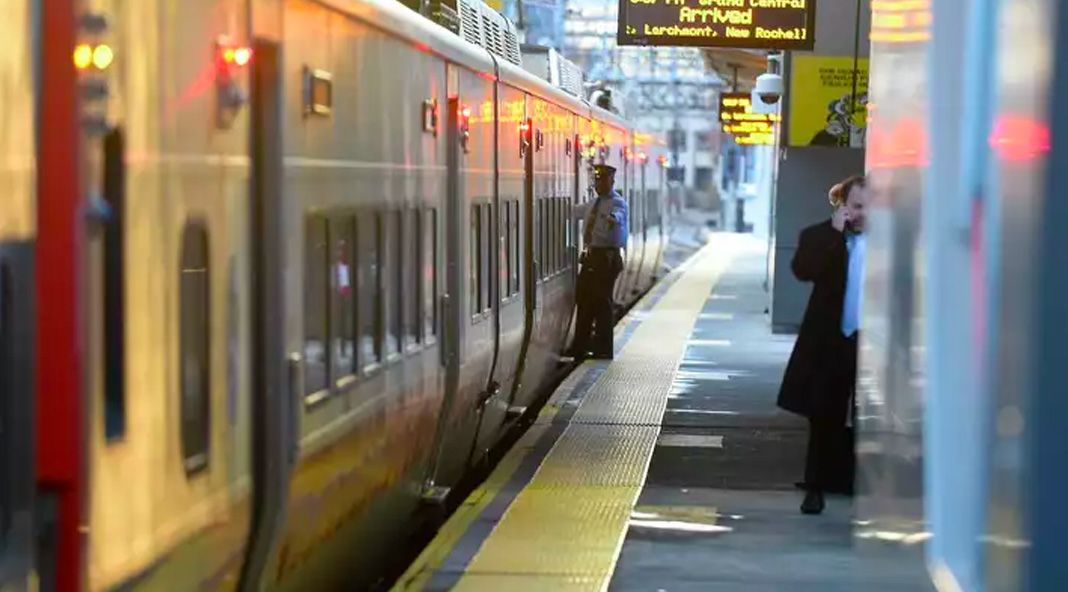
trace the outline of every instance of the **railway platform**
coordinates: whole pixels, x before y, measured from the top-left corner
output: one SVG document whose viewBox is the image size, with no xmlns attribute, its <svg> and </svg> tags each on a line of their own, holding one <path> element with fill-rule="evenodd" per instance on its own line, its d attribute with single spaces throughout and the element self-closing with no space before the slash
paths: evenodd
<svg viewBox="0 0 1068 592">
<path fill-rule="evenodd" d="M 855 536 L 857 519 L 850 499 L 829 497 L 825 514 L 805 517 L 798 510 L 802 495 L 793 488 L 802 473 L 807 432 L 803 421 L 775 407 L 777 388 L 794 338 L 772 335 L 765 313 L 765 242 L 745 235 L 712 234 L 707 245 L 652 290 L 617 327 L 615 360 L 585 362 L 555 391 L 536 422 L 503 459 L 489 479 L 466 500 L 393 588 L 397 591 L 539 591 L 580 590 L 800 592 L 923 592 L 931 589 L 923 564 L 922 545 L 891 544 Z"/>
</svg>

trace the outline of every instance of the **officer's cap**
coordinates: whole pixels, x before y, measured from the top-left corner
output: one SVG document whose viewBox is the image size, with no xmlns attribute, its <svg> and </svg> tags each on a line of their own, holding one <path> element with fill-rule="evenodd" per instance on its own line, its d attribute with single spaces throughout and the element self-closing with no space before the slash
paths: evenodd
<svg viewBox="0 0 1068 592">
<path fill-rule="evenodd" d="M 599 164 L 594 166 L 594 172 L 595 178 L 609 177 L 613 177 L 616 172 L 616 168 L 606 164 Z"/>
</svg>

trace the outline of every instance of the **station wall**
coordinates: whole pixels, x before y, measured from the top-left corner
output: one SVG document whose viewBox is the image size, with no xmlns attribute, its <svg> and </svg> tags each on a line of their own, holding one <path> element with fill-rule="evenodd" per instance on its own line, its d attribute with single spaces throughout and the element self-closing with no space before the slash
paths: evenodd
<svg viewBox="0 0 1068 592">
<path fill-rule="evenodd" d="M 816 21 L 816 41 L 814 52 L 788 52 L 785 64 L 784 78 L 786 92 L 782 100 L 782 122 L 780 135 L 778 173 L 774 187 L 772 219 L 773 237 L 768 256 L 770 308 L 772 330 L 779 333 L 795 333 L 799 327 L 811 287 L 795 279 L 790 268 L 790 262 L 796 249 L 799 233 L 804 228 L 827 218 L 830 213 L 827 194 L 830 187 L 847 176 L 864 172 L 864 148 L 788 145 L 792 100 L 790 90 L 797 56 L 814 55 L 825 57 L 853 57 L 855 47 L 858 59 L 868 58 L 870 45 L 869 36 L 871 14 L 868 2 L 857 0 L 820 0 Z"/>
</svg>

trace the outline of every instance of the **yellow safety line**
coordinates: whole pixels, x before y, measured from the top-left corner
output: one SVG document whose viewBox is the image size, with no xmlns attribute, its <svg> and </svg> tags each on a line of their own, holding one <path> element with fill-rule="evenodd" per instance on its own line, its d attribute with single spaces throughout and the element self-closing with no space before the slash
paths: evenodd
<svg viewBox="0 0 1068 592">
<path fill-rule="evenodd" d="M 691 267 L 671 286 L 637 329 L 615 360 L 590 388 L 578 410 L 526 488 L 520 493 L 475 556 L 454 590 L 508 592 L 556 590 L 603 591 L 608 587 L 624 539 L 631 513 L 643 486 L 674 377 L 696 319 L 719 277 L 732 259 L 737 241 L 727 236 L 705 247 Z"/>
<path fill-rule="evenodd" d="M 562 402 L 567 400 L 574 389 L 597 361 L 589 360 L 561 383 L 539 414 L 539 418 L 506 455 L 483 484 L 470 494 L 454 512 L 435 537 L 392 587 L 391 592 L 419 592 L 426 588 L 434 574 L 442 565 L 457 543 L 508 482 L 552 422 Z M 635 313 L 643 312 L 648 302 L 656 292 L 656 287 L 646 293 L 614 328 L 614 335 L 617 340 L 635 318 Z"/>
<path fill-rule="evenodd" d="M 590 370 L 590 366 L 582 366 L 561 383 L 540 412 L 537 420 L 502 459 L 486 481 L 468 496 L 449 518 L 431 543 L 427 546 L 393 587 L 391 592 L 414 592 L 424 590 L 462 536 L 508 482 L 552 422 L 561 405 Z"/>
</svg>

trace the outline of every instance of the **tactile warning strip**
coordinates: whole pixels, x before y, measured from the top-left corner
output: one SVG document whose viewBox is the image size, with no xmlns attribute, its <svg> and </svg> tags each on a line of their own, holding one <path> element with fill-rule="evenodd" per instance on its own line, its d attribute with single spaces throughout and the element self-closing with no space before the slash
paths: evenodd
<svg viewBox="0 0 1068 592">
<path fill-rule="evenodd" d="M 555 590 L 606 591 L 621 547 L 631 513 L 642 488 L 659 432 L 671 385 L 696 319 L 716 282 L 733 257 L 732 241 L 726 236 L 706 247 L 645 317 L 623 349 L 593 385 L 567 427 L 526 488 L 516 498 L 468 566 L 454 591 L 494 591 Z"/>
</svg>

